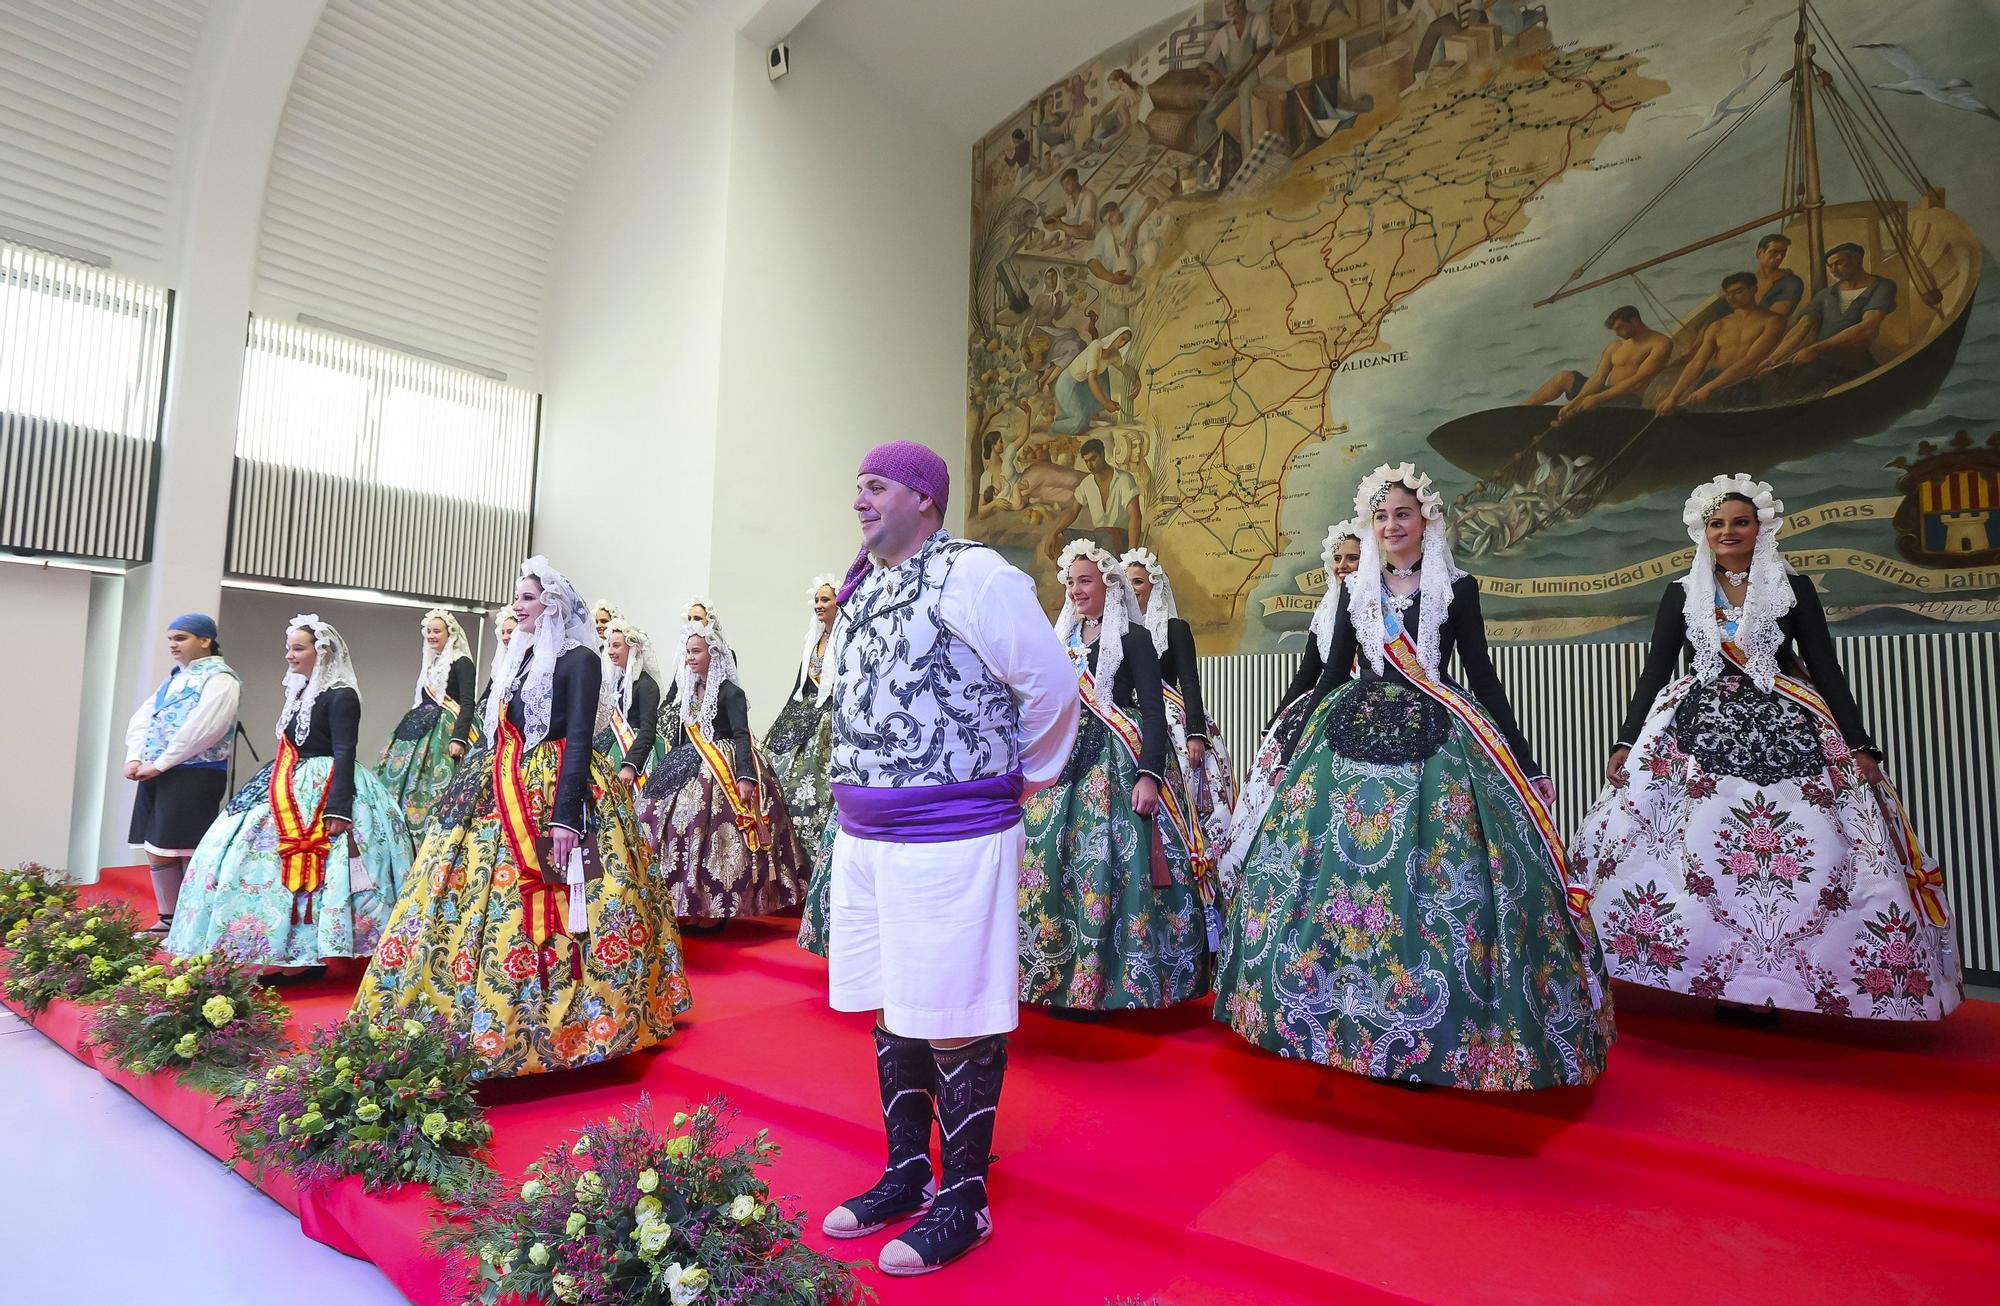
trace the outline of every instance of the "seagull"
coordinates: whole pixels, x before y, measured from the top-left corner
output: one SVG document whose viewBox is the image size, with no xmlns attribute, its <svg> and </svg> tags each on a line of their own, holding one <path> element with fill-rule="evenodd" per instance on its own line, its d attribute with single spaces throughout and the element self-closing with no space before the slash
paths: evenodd
<svg viewBox="0 0 2000 1306">
<path fill-rule="evenodd" d="M 1707 132 L 1716 127 L 1731 117 L 1747 112 L 1750 106 L 1734 104 L 1735 99 L 1747 93 L 1748 89 L 1768 70 L 1768 64 L 1760 67 L 1755 73 L 1747 73 L 1747 51 L 1745 61 L 1747 75 L 1712 108 L 1706 121 L 1689 135 L 1689 139 Z"/>
<path fill-rule="evenodd" d="M 1873 50 L 1906 76 L 1902 82 L 1873 84 L 1875 88 L 1907 95 L 1921 95 L 1946 106 L 2000 120 L 2000 114 L 1968 92 L 1972 84 L 1961 78 L 1940 78 L 1925 72 L 1913 57 L 1899 45 L 1888 43 L 1862 43 L 1855 48 Z"/>
</svg>

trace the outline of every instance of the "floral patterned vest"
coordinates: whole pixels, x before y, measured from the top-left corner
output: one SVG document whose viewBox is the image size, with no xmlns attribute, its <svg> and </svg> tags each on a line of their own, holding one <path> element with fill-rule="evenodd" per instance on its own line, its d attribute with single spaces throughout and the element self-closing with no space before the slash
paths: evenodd
<svg viewBox="0 0 2000 1306">
<path fill-rule="evenodd" d="M 834 661 L 832 783 L 889 788 L 952 784 L 1010 774 L 1020 768 L 1019 712 L 1011 696 L 969 645 L 944 626 L 939 615 L 945 582 L 957 560 L 978 544 L 954 539 L 941 529 L 913 557 L 896 567 L 873 570 L 841 609 L 831 655 Z"/>
<path fill-rule="evenodd" d="M 160 755 L 199 701 L 205 684 L 216 675 L 237 676 L 220 655 L 198 658 L 186 667 L 170 673 L 154 695 L 152 715 L 141 751 L 141 761 L 151 763 Z M 178 764 L 182 767 L 219 769 L 228 766 L 233 732 L 226 732 L 218 741 L 202 752 L 191 755 Z"/>
</svg>

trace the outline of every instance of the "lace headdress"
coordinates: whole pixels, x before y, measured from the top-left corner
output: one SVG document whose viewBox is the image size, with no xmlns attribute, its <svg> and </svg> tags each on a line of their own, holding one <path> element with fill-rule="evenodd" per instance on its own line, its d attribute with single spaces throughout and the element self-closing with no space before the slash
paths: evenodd
<svg viewBox="0 0 2000 1306">
<path fill-rule="evenodd" d="M 1322 661 L 1330 660 L 1332 639 L 1339 606 L 1343 596 L 1343 582 L 1335 573 L 1335 553 L 1341 543 L 1348 539 L 1362 541 L 1367 532 L 1357 517 L 1336 522 L 1329 527 L 1323 542 L 1321 560 L 1327 579 L 1325 592 L 1316 607 L 1308 629 L 1309 636 L 1316 642 Z"/>
<path fill-rule="evenodd" d="M 1074 539 L 1063 549 L 1058 562 L 1058 574 L 1066 587 L 1071 565 L 1081 559 L 1095 565 L 1103 578 L 1106 591 L 1099 631 L 1094 700 L 1105 711 L 1112 710 L 1114 681 L 1123 656 L 1122 641 L 1138 604 L 1122 566 L 1112 554 L 1086 539 Z M 1067 597 L 1054 625 L 1057 634 L 1068 648 L 1071 634 L 1079 630 L 1084 619 Z M 1073 650 L 1073 660 L 1081 656 Z"/>
<path fill-rule="evenodd" d="M 1118 559 L 1120 574 L 1129 586 L 1129 567 L 1136 564 L 1145 568 L 1153 586 L 1153 593 L 1142 614 L 1142 619 L 1157 653 L 1164 655 L 1167 650 L 1169 621 L 1178 616 L 1177 605 L 1171 581 L 1159 559 L 1151 550 L 1141 547 L 1129 550 Z M 1135 590 L 1132 594 L 1136 613 L 1137 597 Z"/>
<path fill-rule="evenodd" d="M 821 621 L 815 612 L 809 617 L 800 660 L 801 676 L 805 675 L 810 666 L 811 658 L 822 636 L 830 635 L 830 623 Z M 833 589 L 837 596 L 840 585 L 840 578 L 827 574 L 821 574 L 814 577 L 806 592 L 809 606 L 815 601 L 818 593 L 823 588 Z M 822 680 L 828 679 L 823 672 Z"/>
<path fill-rule="evenodd" d="M 488 738 L 498 739 L 499 723 L 511 701 L 522 704 L 524 746 L 531 748 L 546 739 L 550 724 L 556 662 L 571 648 L 598 648 L 591 612 L 567 577 L 553 568 L 545 557 L 538 555 L 522 562 L 520 577 L 538 582 L 544 607 L 531 632 L 517 628 L 514 636 L 496 658 L 493 691 L 488 700 L 485 725 Z M 603 720 L 609 707 L 609 685 L 600 689 L 599 716 Z"/>
<path fill-rule="evenodd" d="M 422 645 L 422 665 L 412 707 L 421 706 L 429 699 L 440 702 L 444 699 L 452 665 L 460 657 L 471 659 L 471 650 L 466 635 L 456 617 L 443 609 L 435 608 L 426 612 L 420 624 L 420 634 L 424 625 L 434 619 L 439 620 L 446 628 L 446 639 L 443 647 L 433 652 L 426 638 Z"/>
<path fill-rule="evenodd" d="M 1442 627 L 1447 617 L 1453 581 L 1464 574 L 1452 562 L 1441 496 L 1433 487 L 1430 477 L 1407 462 L 1394 466 L 1382 465 L 1361 482 L 1354 499 L 1356 524 L 1362 528 L 1360 566 L 1347 584 L 1349 611 L 1362 655 L 1378 675 L 1383 671 L 1386 641 L 1384 612 L 1383 561 L 1373 521 L 1375 512 L 1392 488 L 1402 487 L 1416 496 L 1424 522 L 1419 590 L 1420 600 L 1417 629 L 1412 633 L 1420 664 L 1434 677 L 1438 672 Z"/>
<path fill-rule="evenodd" d="M 359 690 L 347 645 L 338 631 L 315 614 L 300 614 L 287 623 L 287 635 L 294 630 L 305 630 L 311 634 L 316 653 L 315 665 L 310 675 L 304 676 L 288 671 L 284 678 L 286 699 L 277 722 L 276 735 L 282 739 L 289 727 L 294 743 L 303 744 L 310 732 L 312 711 L 318 697 L 327 689 L 342 686 Z"/>
<path fill-rule="evenodd" d="M 1778 620 L 1796 603 L 1788 578 L 1793 569 L 1777 548 L 1784 525 L 1784 507 L 1769 484 L 1740 473 L 1716 478 L 1694 490 L 1683 507 L 1683 521 L 1696 548 L 1689 574 L 1683 579 L 1685 626 L 1694 652 L 1694 673 L 1705 683 L 1711 683 L 1723 672 L 1722 629 L 1716 610 L 1717 598 L 1714 556 L 1707 540 L 1706 522 L 1720 511 L 1729 496 L 1740 495 L 1752 502 L 1760 527 L 1754 544 L 1748 584 L 1734 641 L 1746 656 L 1750 677 L 1761 690 L 1771 691 L 1778 673 L 1776 654 L 1784 639 Z"/>
<path fill-rule="evenodd" d="M 704 738 L 712 739 L 722 683 L 737 681 L 737 665 L 733 652 L 716 629 L 704 623 L 688 622 L 683 625 L 682 654 L 676 670 L 677 708 L 683 725 L 691 723 L 698 725 Z M 700 637 L 707 643 L 710 658 L 708 670 L 702 682 L 697 702 L 693 671 L 687 664 L 684 651 L 687 638 Z"/>
</svg>

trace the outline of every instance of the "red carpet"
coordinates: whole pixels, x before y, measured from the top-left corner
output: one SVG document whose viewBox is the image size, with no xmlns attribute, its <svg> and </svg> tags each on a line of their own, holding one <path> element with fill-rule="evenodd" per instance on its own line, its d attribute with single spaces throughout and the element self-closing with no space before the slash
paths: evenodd
<svg viewBox="0 0 2000 1306">
<path fill-rule="evenodd" d="M 1718 1027 L 1702 1005 L 1619 986 L 1621 1040 L 1595 1089 L 1507 1095 L 1407 1091 L 1257 1053 L 1207 1017 L 1204 1004 L 1088 1027 L 1028 1015 L 1016 1039 L 995 1151 L 996 1239 L 962 1266 L 916 1281 L 872 1280 L 888 1303 L 1102 1303 L 1109 1297 L 1158 1295 L 1166 1303 L 1449 1302 L 1453 1303 L 1696 1302 L 1993 1302 L 2000 1264 L 2000 1003 L 1970 1002 L 1940 1027 L 1910 1028 L 1792 1016 L 1769 1032 Z M 687 945 L 696 1008 L 671 1046 L 584 1071 L 494 1084 L 481 1091 L 496 1130 L 495 1165 L 515 1174 L 555 1135 L 650 1092 L 663 1112 L 720 1091 L 784 1145 L 774 1183 L 817 1213 L 872 1181 L 882 1161 L 867 1023 L 825 1009 L 823 963 L 796 948 L 784 923 L 748 922 Z M 458 1300 L 420 1244 L 431 1214 L 421 1196 L 368 1197 L 351 1181 L 315 1194 L 264 1181 L 315 1239 L 376 1262 L 414 1303 Z M 219 1156 L 228 1149 L 212 1104 L 167 1080 L 106 1073 L 170 1124 Z M 293 993 L 300 1024 L 331 1022 L 345 1012 L 358 968 Z M 60 1006 L 35 1023 L 79 1057 L 79 1012 Z M 142 874 L 112 871 L 104 891 L 147 898 Z M 833 1249 L 871 1257 L 888 1234 Z"/>
</svg>

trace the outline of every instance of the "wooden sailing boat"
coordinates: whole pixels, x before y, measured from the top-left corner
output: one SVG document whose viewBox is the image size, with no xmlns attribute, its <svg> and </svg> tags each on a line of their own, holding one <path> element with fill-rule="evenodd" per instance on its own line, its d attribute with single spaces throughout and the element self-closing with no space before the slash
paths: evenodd
<svg viewBox="0 0 2000 1306">
<path fill-rule="evenodd" d="M 1555 425 L 1547 408 L 1508 407 L 1467 415 L 1436 428 L 1429 441 L 1442 455 L 1498 492 L 1530 483 L 1543 459 L 1590 459 L 1591 467 L 1562 501 L 1539 508 L 1533 521 L 1509 541 L 1509 548 L 1545 526 L 1581 515 L 1599 503 L 1622 501 L 1681 484 L 1717 465 L 1756 472 L 1878 432 L 1899 416 L 1929 402 L 1954 364 L 1982 271 L 1981 245 L 1966 220 L 1946 208 L 1944 188 L 1933 184 L 1881 114 L 1861 79 L 1808 0 L 1800 0 L 1792 68 L 1659 194 L 1670 191 L 1782 89 L 1788 89 L 1791 108 L 1783 202 L 1776 210 L 1617 271 L 1589 279 L 1590 270 L 1639 220 L 1625 225 L 1537 308 L 1618 281 L 1727 241 L 1754 242 L 1759 230 L 1779 230 L 1793 241 L 1786 264 L 1806 282 L 1808 298 L 1826 285 L 1825 251 L 1844 242 L 1862 245 L 1867 270 L 1897 283 L 1899 300 L 1873 343 L 1874 368 L 1812 397 L 1684 408 L 1656 417 L 1652 407 L 1669 392 L 1703 328 L 1727 308 L 1713 295 L 1674 332 L 1675 358 L 1633 407 L 1601 406 Z M 1822 193 L 1819 148 L 1822 114 L 1854 164 L 1868 194 L 1864 200 L 1829 204 Z M 1916 190 L 1915 204 L 1892 195 L 1885 173 L 1896 172 Z M 1843 80 L 1855 95 L 1852 104 L 1838 89 Z"/>
</svg>

